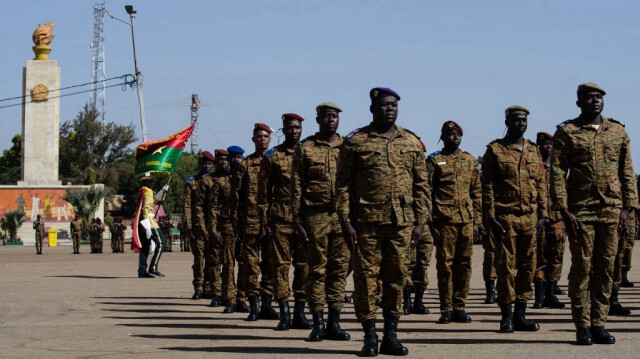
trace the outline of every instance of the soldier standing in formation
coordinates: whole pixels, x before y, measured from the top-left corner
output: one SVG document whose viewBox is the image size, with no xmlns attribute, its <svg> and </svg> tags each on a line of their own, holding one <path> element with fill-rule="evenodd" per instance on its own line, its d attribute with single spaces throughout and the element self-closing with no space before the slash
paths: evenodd
<svg viewBox="0 0 640 359">
<path fill-rule="evenodd" d="M 301 240 L 297 234 L 298 228 L 294 226 L 291 204 L 291 191 L 292 165 L 294 154 L 298 148 L 302 129 L 303 117 L 293 113 L 282 114 L 284 142 L 270 150 L 267 155 L 271 169 L 267 185 L 269 207 L 268 214 L 268 223 L 265 229 L 272 245 L 273 257 L 272 267 L 274 282 L 274 295 L 279 304 L 280 312 L 280 321 L 275 330 L 304 329 L 310 329 L 311 325 L 307 320 L 304 313 L 306 300 L 304 285 L 308 272 L 305 249 L 305 241 Z M 289 286 L 289 271 L 292 264 L 294 268 L 294 276 L 292 286 L 295 303 L 293 320 L 291 320 L 289 304 L 289 298 L 291 290 Z"/>
<path fill-rule="evenodd" d="M 459 149 L 463 133 L 462 127 L 452 121 L 448 121 L 443 124 L 440 137 L 444 145 L 443 149 L 429 156 L 427 160 L 427 175 L 431 189 L 431 203 L 433 222 L 432 229 L 436 250 L 438 286 L 439 291 L 441 316 L 437 323 L 446 324 L 451 322 L 468 323 L 472 321 L 465 311 L 465 303 L 468 295 L 471 276 L 471 261 L 474 235 L 478 232 L 484 234 L 482 223 L 482 195 L 477 160 L 470 154 Z"/>
<path fill-rule="evenodd" d="M 365 335 L 361 356 L 374 356 L 378 354 L 405 355 L 409 352 L 397 339 L 397 325 L 402 312 L 402 297 L 405 284 L 407 256 L 409 252 L 409 244 L 419 242 L 425 225 L 431 220 L 427 200 L 429 191 L 426 175 L 424 152 L 418 137 L 396 124 L 399 95 L 389 88 L 375 88 L 370 91 L 372 122 L 346 137 L 340 155 L 336 180 L 337 190 L 337 208 L 344 237 L 354 246 L 353 259 L 354 281 L 354 305 L 357 318 L 362 325 Z M 382 343 L 379 350 L 375 326 L 376 311 L 375 294 L 379 274 L 381 274 L 383 290 L 381 299 L 384 318 L 384 329 Z"/>
<path fill-rule="evenodd" d="M 483 212 L 489 223 L 495 239 L 497 282 L 497 301 L 501 309 L 502 317 L 500 328 L 501 332 L 509 333 L 515 331 L 539 331 L 539 324 L 525 319 L 526 304 L 532 295 L 531 285 L 536 265 L 536 231 L 542 231 L 547 217 L 547 199 L 544 174 L 544 168 L 538 147 L 523 137 L 527 127 L 527 117 L 530 111 L 521 106 L 511 106 L 505 110 L 507 131 L 506 137 L 490 142 L 483 157 L 482 173 L 483 201 Z M 512 308 L 515 301 L 515 314 Z"/>
<path fill-rule="evenodd" d="M 350 252 L 341 231 L 336 206 L 336 183 L 337 163 L 343 139 L 338 133 L 340 107 L 330 102 L 326 102 L 316 106 L 317 120 L 319 131 L 304 140 L 297 149 L 293 160 L 292 215 L 300 240 L 306 244 L 306 256 L 308 272 L 305 284 L 306 298 L 313 317 L 313 326 L 308 341 L 335 340 L 344 341 L 350 339 L 350 335 L 339 327 L 340 313 L 345 295 L 346 278 L 350 259 Z M 325 329 L 323 310 L 326 303 L 328 307 L 328 321 Z"/>
<path fill-rule="evenodd" d="M 564 224 L 559 211 L 549 209 L 548 212 L 549 217 L 544 228 L 536 233 L 537 243 L 537 264 L 534 279 L 535 298 L 533 308 L 538 309 L 545 307 L 552 308 L 561 309 L 566 306 L 557 299 L 555 290 L 558 289 L 557 283 L 561 276 L 564 250 Z M 539 132 L 537 135 L 537 144 L 539 148 L 544 166 L 548 205 L 550 202 L 550 178 L 551 154 L 553 146 L 553 136 L 545 132 Z"/>
<path fill-rule="evenodd" d="M 35 254 L 41 255 L 42 253 L 42 249 L 43 239 L 45 234 L 44 223 L 41 219 L 41 216 L 38 214 L 36 218 L 36 221 L 33 222 L 33 228 L 35 231 L 35 242 L 37 253 Z"/>
<path fill-rule="evenodd" d="M 80 242 L 83 229 L 83 224 L 80 216 L 76 214 L 74 220 L 70 224 L 70 231 L 72 238 L 74 254 L 79 254 Z"/>
<path fill-rule="evenodd" d="M 161 227 L 166 243 L 167 247 L 166 248 L 166 252 L 172 252 L 173 230 L 174 226 L 171 219 L 171 215 L 172 214 L 168 213 L 164 216 L 163 216 L 159 224 Z"/>
<path fill-rule="evenodd" d="M 580 116 L 559 125 L 554 137 L 551 173 L 551 195 L 554 207 L 560 209 L 569 238 L 572 264 L 569 275 L 569 294 L 573 319 L 577 330 L 576 335 L 577 343 L 583 345 L 615 343 L 615 338 L 605 330 L 611 292 L 614 262 L 619 241 L 617 233 L 626 231 L 630 213 L 638 207 L 636 188 L 630 152 L 630 141 L 622 123 L 601 115 L 604 105 L 603 96 L 607 93 L 593 82 L 578 85 L 576 105 L 582 110 Z"/>
<path fill-rule="evenodd" d="M 124 253 L 124 246 L 126 225 L 123 224 L 123 217 L 116 217 L 114 221 L 110 227 L 113 231 L 112 232 L 112 243 L 115 239 L 114 253 Z"/>
<path fill-rule="evenodd" d="M 183 213 L 180 223 L 179 222 L 178 227 L 180 234 L 180 246 L 181 252 L 190 252 L 190 242 L 189 231 L 187 230 L 187 226 L 186 222 L 187 222 L 185 214 Z"/>
<path fill-rule="evenodd" d="M 89 232 L 93 248 L 91 253 L 102 253 L 103 245 L 103 234 L 105 230 L 104 224 L 102 222 L 100 218 L 96 217 L 93 221 L 89 228 Z"/>
<path fill-rule="evenodd" d="M 267 184 L 271 171 L 271 165 L 266 155 L 273 130 L 268 125 L 261 123 L 255 123 L 252 140 L 255 146 L 255 152 L 237 164 L 231 180 L 233 197 L 232 208 L 232 222 L 236 225 L 235 232 L 240 234 L 241 248 L 240 254 L 243 261 L 241 272 L 246 278 L 246 294 L 249 298 L 250 304 L 250 313 L 247 320 L 254 321 L 261 319 L 279 319 L 278 315 L 272 307 L 273 293 L 273 275 L 271 267 L 271 261 L 272 255 L 269 240 L 265 239 L 268 201 Z M 259 283 L 259 277 L 262 272 L 261 280 Z"/>
<path fill-rule="evenodd" d="M 202 298 L 204 287 L 205 273 L 208 269 L 207 264 L 207 260 L 211 265 L 212 258 L 205 258 L 205 254 L 211 254 L 214 252 L 207 250 L 213 239 L 209 238 L 209 233 L 211 222 L 211 205 L 213 180 L 210 175 L 214 162 L 214 157 L 209 151 L 204 151 L 200 160 L 200 170 L 198 174 L 188 179 L 185 186 L 183 212 L 186 219 L 186 229 L 191 240 L 190 246 L 193 254 L 194 260 L 192 268 L 193 270 L 193 281 L 194 293 L 192 297 L 193 300 L 198 300 Z"/>
</svg>

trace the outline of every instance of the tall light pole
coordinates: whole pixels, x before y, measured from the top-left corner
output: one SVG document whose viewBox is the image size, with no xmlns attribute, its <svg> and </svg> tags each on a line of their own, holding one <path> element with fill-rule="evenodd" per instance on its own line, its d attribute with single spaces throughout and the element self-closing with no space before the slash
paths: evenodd
<svg viewBox="0 0 640 359">
<path fill-rule="evenodd" d="M 132 5 L 125 5 L 125 10 L 130 16 L 130 23 L 132 35 L 133 50 L 134 60 L 134 64 L 136 76 L 137 90 L 138 97 L 140 110 L 140 116 L 142 132 L 143 142 L 147 142 L 147 134 L 145 114 L 141 73 L 138 68 L 137 61 L 135 44 L 134 27 L 134 19 L 137 13 L 138 12 L 134 10 Z"/>
</svg>

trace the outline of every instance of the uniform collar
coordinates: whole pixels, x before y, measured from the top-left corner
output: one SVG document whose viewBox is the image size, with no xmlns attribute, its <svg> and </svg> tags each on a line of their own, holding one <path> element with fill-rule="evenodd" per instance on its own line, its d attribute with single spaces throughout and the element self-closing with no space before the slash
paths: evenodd
<svg viewBox="0 0 640 359">
<path fill-rule="evenodd" d="M 406 135 L 406 131 L 400 126 L 396 124 L 394 124 L 395 129 L 394 132 L 389 139 L 392 139 L 396 137 L 402 137 Z M 384 134 L 376 130 L 377 129 L 373 126 L 373 122 L 371 122 L 368 126 L 369 130 L 369 134 L 374 136 L 381 137 L 386 137 Z"/>
<path fill-rule="evenodd" d="M 577 125 L 582 128 L 585 129 L 589 129 L 596 130 L 592 125 L 591 123 L 586 121 L 581 115 L 577 119 Z M 610 120 L 607 118 L 601 115 L 602 119 L 599 129 L 604 130 L 608 129 L 608 128 L 610 124 Z"/>
<path fill-rule="evenodd" d="M 339 134 L 337 134 L 338 137 L 336 141 L 331 145 L 327 141 L 322 139 L 319 132 L 316 132 L 314 135 L 314 140 L 316 144 L 323 144 L 331 146 L 338 146 L 343 142 L 343 137 Z"/>
</svg>

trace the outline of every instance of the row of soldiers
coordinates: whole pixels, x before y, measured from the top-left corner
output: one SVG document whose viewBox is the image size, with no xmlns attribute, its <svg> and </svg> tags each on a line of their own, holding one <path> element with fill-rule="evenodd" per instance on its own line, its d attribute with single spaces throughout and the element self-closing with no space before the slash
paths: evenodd
<svg viewBox="0 0 640 359">
<path fill-rule="evenodd" d="M 355 311 L 365 335 L 361 356 L 374 356 L 380 353 L 405 356 L 409 351 L 397 339 L 397 324 L 402 314 L 427 312 L 421 302 L 427 283 L 426 269 L 433 244 L 436 248 L 441 323 L 472 321 L 465 309 L 471 271 L 471 254 L 474 234 L 491 233 L 486 247 L 494 247 L 497 298 L 502 313 L 500 332 L 538 331 L 539 324 L 526 318 L 526 304 L 533 296 L 532 285 L 557 307 L 558 250 L 564 238 L 559 228 L 565 226 L 573 259 L 568 288 L 578 344 L 613 344 L 616 340 L 604 329 L 610 301 L 617 298 L 616 288 L 611 292 L 616 254 L 625 252 L 621 243 L 629 237 L 630 215 L 638 208 L 636 184 L 631 163 L 629 138 L 620 122 L 602 116 L 604 90 L 592 83 L 581 84 L 577 91 L 580 116 L 559 125 L 555 135 L 539 133 L 536 144 L 524 138 L 530 111 L 522 106 L 510 106 L 505 113 L 506 136 L 489 144 L 479 172 L 476 159 L 459 148 L 464 131 L 455 121 L 444 122 L 441 131 L 443 149 L 424 158 L 425 148 L 418 136 L 396 124 L 400 96 L 389 88 L 375 88 L 370 91 L 372 122 L 342 138 L 337 132 L 341 108 L 332 103 L 322 103 L 316 108 L 319 131 L 300 142 L 303 118 L 290 112 L 282 116 L 285 142 L 268 151 L 272 128 L 259 122 L 252 129 L 255 152 L 244 158 L 236 146 L 202 155 L 200 172 L 186 182 L 184 200 L 185 230 L 192 237 L 194 300 L 202 297 L 206 271 L 212 297 L 210 306 L 225 305 L 224 312 L 249 311 L 248 320 L 280 319 L 275 329 L 310 328 L 309 341 L 351 339 L 339 326 L 346 276 L 353 269 Z M 382 342 L 379 346 L 375 325 L 378 306 L 383 309 L 384 327 Z M 312 312 L 313 324 L 308 323 L 304 313 L 305 305 Z M 492 293 L 494 283 L 489 269 L 487 290 Z M 295 303 L 293 317 L 288 303 L 292 290 Z M 328 323 L 324 323 L 324 306 L 329 306 Z M 280 308 L 279 314 L 271 307 L 274 297 Z M 239 266 L 237 282 L 233 277 L 236 260 Z M 289 270 L 293 264 L 294 276 L 290 289 Z M 414 304 L 409 304 L 412 287 L 415 292 Z"/>
</svg>

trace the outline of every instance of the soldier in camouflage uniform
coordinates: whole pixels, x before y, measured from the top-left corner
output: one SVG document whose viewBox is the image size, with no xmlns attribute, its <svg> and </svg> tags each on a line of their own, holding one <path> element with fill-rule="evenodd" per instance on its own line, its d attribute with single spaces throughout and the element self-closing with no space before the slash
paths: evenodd
<svg viewBox="0 0 640 359">
<path fill-rule="evenodd" d="M 383 291 L 381 304 L 384 316 L 384 334 L 379 351 L 384 354 L 405 355 L 409 352 L 397 339 L 397 325 L 402 312 L 402 296 L 405 285 L 408 248 L 410 244 L 419 242 L 425 226 L 431 219 L 427 206 L 428 190 L 425 165 L 424 150 L 418 137 L 396 124 L 399 95 L 389 88 L 375 88 L 370 91 L 372 122 L 346 137 L 340 154 L 336 181 L 337 191 L 337 209 L 344 237 L 354 246 L 353 258 L 354 280 L 354 305 L 357 318 L 362 324 L 365 335 L 364 345 L 359 355 L 374 356 L 378 354 L 378 342 L 375 327 L 376 312 L 375 297 L 378 275 L 382 273 Z"/>
<path fill-rule="evenodd" d="M 483 157 L 482 171 L 483 203 L 483 213 L 490 225 L 495 239 L 497 282 L 497 302 L 501 308 L 502 318 L 499 331 L 509 333 L 515 331 L 539 331 L 539 324 L 526 319 L 526 303 L 532 296 L 531 284 L 533 280 L 536 263 L 536 231 L 542 231 L 547 217 L 547 198 L 544 174 L 544 168 L 538 147 L 523 137 L 527 127 L 528 110 L 521 106 L 511 106 L 505 110 L 507 131 L 506 137 L 490 142 Z M 515 313 L 511 310 L 515 301 Z"/>
<path fill-rule="evenodd" d="M 537 266 L 534 278 L 535 298 L 534 303 L 532 308 L 539 309 L 544 307 L 561 309 L 566 306 L 559 301 L 554 292 L 562 272 L 562 265 L 564 250 L 564 224 L 559 211 L 553 210 L 548 210 L 549 219 L 545 224 L 544 229 L 536 233 L 537 241 Z M 543 162 L 545 171 L 545 183 L 547 187 L 548 203 L 550 203 L 550 168 L 553 136 L 545 132 L 539 132 L 537 135 L 537 144 L 539 147 Z"/>
<path fill-rule="evenodd" d="M 74 220 L 70 224 L 70 232 L 72 237 L 74 254 L 79 254 L 80 243 L 81 239 L 83 224 L 80 216 L 76 214 Z"/>
<path fill-rule="evenodd" d="M 305 249 L 305 242 L 299 238 L 292 214 L 291 201 L 292 165 L 294 154 L 298 147 L 302 130 L 302 117 L 293 113 L 287 113 L 282 115 L 284 139 L 283 143 L 271 149 L 267 154 L 270 163 L 271 171 L 267 187 L 269 207 L 267 233 L 273 247 L 273 264 L 274 294 L 280 308 L 280 321 L 275 330 L 304 329 L 310 329 L 311 325 L 307 320 L 304 313 L 306 300 L 304 285 L 308 272 Z M 289 304 L 289 296 L 291 291 L 289 287 L 289 271 L 292 264 L 294 268 L 294 276 L 292 286 L 295 302 L 293 319 L 291 318 Z"/>
<path fill-rule="evenodd" d="M 554 137 L 552 160 L 551 193 L 554 207 L 561 211 L 569 239 L 572 263 L 569 275 L 569 293 L 574 323 L 577 329 L 576 338 L 579 345 L 602 344 L 614 344 L 616 339 L 603 328 L 606 322 L 612 285 L 613 268 L 618 242 L 618 232 L 626 229 L 629 213 L 638 207 L 636 188 L 630 152 L 630 141 L 623 124 L 602 116 L 604 90 L 594 83 L 586 83 L 578 86 L 576 105 L 582 110 L 580 116 L 559 125 Z"/>
<path fill-rule="evenodd" d="M 313 318 L 313 326 L 308 341 L 335 340 L 350 340 L 350 335 L 339 326 L 341 308 L 345 292 L 346 278 L 349 264 L 350 254 L 347 244 L 342 236 L 336 208 L 336 181 L 337 163 L 343 139 L 338 133 L 340 107 L 330 102 L 326 102 L 316 106 L 317 120 L 319 131 L 303 140 L 296 151 L 293 163 L 292 214 L 300 239 L 306 243 L 306 257 L 309 270 L 305 284 L 306 295 Z M 323 308 L 326 303 L 329 309 L 328 322 L 325 329 Z"/>
<path fill-rule="evenodd" d="M 611 294 L 609 301 L 609 310 L 608 315 L 619 316 L 627 316 L 631 314 L 631 310 L 622 306 L 618 299 L 619 290 L 621 286 L 623 278 L 622 274 L 624 257 L 627 250 L 628 243 L 633 241 L 635 237 L 635 211 L 630 211 L 628 222 L 624 231 L 619 231 L 618 235 L 619 239 L 617 246 L 617 251 L 614 263 L 613 280 Z"/>
<path fill-rule="evenodd" d="M 444 145 L 442 150 L 429 155 L 426 166 L 431 192 L 431 203 L 433 222 L 432 228 L 436 249 L 437 271 L 441 316 L 437 323 L 446 324 L 451 322 L 468 323 L 472 320 L 465 312 L 465 303 L 468 295 L 472 269 L 471 265 L 474 235 L 479 232 L 483 235 L 482 216 L 482 195 L 477 160 L 470 154 L 459 149 L 463 133 L 462 127 L 452 121 L 448 121 L 443 124 L 440 137 Z"/>
<path fill-rule="evenodd" d="M 228 151 L 223 149 L 215 149 L 216 166 L 216 170 L 213 175 L 214 182 L 213 193 L 214 222 L 212 224 L 216 235 L 222 239 L 219 256 L 221 263 L 222 289 L 222 302 L 225 306 L 223 313 L 233 313 L 236 309 L 236 293 L 234 280 L 235 260 L 235 247 L 236 239 L 231 221 L 231 202 L 232 200 L 230 172 L 230 163 L 228 159 Z"/>
<path fill-rule="evenodd" d="M 269 241 L 264 238 L 265 234 L 268 200 L 267 186 L 271 171 L 271 165 L 266 155 L 273 130 L 264 123 L 255 123 L 252 139 L 255 145 L 255 152 L 244 159 L 237 165 L 231 177 L 232 191 L 232 223 L 236 226 L 235 231 L 240 234 L 241 246 L 241 256 L 244 263 L 241 274 L 247 277 L 247 286 L 246 290 L 250 303 L 250 313 L 246 320 L 253 321 L 260 319 L 279 319 L 278 315 L 272 307 L 273 294 L 273 283 L 272 270 L 270 265 L 272 254 Z M 259 283 L 259 275 L 263 275 Z"/>
<path fill-rule="evenodd" d="M 117 220 L 115 217 L 113 221 L 109 226 L 109 229 L 111 237 L 111 245 L 112 253 L 117 253 L 118 241 L 117 233 L 116 232 L 117 224 Z"/>
<path fill-rule="evenodd" d="M 182 251 L 186 252 L 190 252 L 190 239 L 189 234 L 187 229 L 186 218 L 184 214 L 183 213 L 181 220 L 181 221 L 178 226 L 178 228 L 180 232 L 180 243 L 181 253 Z"/>
<path fill-rule="evenodd" d="M 92 238 L 92 241 L 94 244 L 95 253 L 103 253 L 103 234 L 105 230 L 105 226 L 104 225 L 99 217 L 95 218 L 95 222 L 91 225 L 90 230 L 90 234 Z"/>
<path fill-rule="evenodd" d="M 209 256 L 213 253 L 207 249 L 215 239 L 209 237 L 209 231 L 211 223 L 212 210 L 211 204 L 213 180 L 209 173 L 213 167 L 214 159 L 213 155 L 208 151 L 204 151 L 200 160 L 200 170 L 198 174 L 188 179 L 185 186 L 184 195 L 183 212 L 186 219 L 186 229 L 189 235 L 191 241 L 190 246 L 194 257 L 193 270 L 193 279 L 194 293 L 192 297 L 193 300 L 198 300 L 203 297 L 205 270 L 206 261 L 210 262 L 214 259 L 205 258 L 205 255 Z"/>
<path fill-rule="evenodd" d="M 36 219 L 37 220 L 33 222 L 33 228 L 35 231 L 35 236 L 36 240 L 35 242 L 37 253 L 35 254 L 41 255 L 42 253 L 42 246 L 43 240 L 45 233 L 43 220 L 42 222 L 41 217 L 38 213 Z"/>
<path fill-rule="evenodd" d="M 118 242 L 117 247 L 117 252 L 120 253 L 124 253 L 125 232 L 127 227 L 126 226 L 123 222 L 123 218 L 122 217 L 118 217 L 117 216 L 115 226 L 116 224 L 117 242 Z"/>
<path fill-rule="evenodd" d="M 171 218 L 171 214 L 167 213 L 162 219 L 161 223 L 160 223 L 166 243 L 166 252 L 172 252 L 173 232 L 174 225 L 173 224 Z"/>
</svg>

